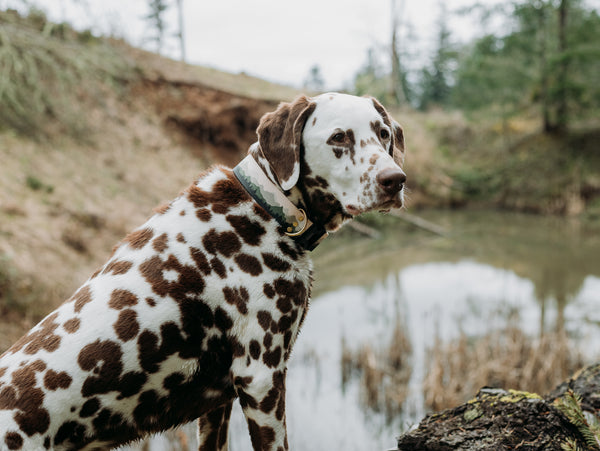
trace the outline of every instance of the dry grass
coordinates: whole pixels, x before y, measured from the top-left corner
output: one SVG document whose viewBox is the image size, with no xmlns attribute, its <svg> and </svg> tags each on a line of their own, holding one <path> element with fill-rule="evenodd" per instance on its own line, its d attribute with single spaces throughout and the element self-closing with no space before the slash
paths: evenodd
<svg viewBox="0 0 600 451">
<path fill-rule="evenodd" d="M 106 260 L 112 248 L 129 230 L 142 224 L 152 213 L 153 208 L 171 199 L 190 184 L 199 173 L 208 166 L 208 161 L 192 154 L 188 148 L 166 133 L 160 118 L 153 108 L 147 105 L 143 95 L 126 103 L 119 102 L 116 93 L 107 92 L 102 105 L 87 109 L 91 126 L 89 135 L 94 145 L 82 145 L 80 141 L 67 138 L 54 139 L 53 143 L 26 140 L 12 133 L 0 133 L 0 147 L 2 151 L 2 176 L 0 180 L 0 272 L 11 276 L 11 289 L 0 294 L 0 311 L 23 312 L 24 322 L 3 323 L 7 315 L 0 315 L 0 352 L 44 315 L 64 300 Z"/>
<path fill-rule="evenodd" d="M 470 338 L 463 334 L 456 340 L 449 343 L 442 343 L 438 338 L 430 354 L 428 370 L 424 383 L 425 400 L 428 408 L 437 411 L 458 405 L 466 401 L 484 386 L 521 390 L 543 394 L 549 391 L 584 365 L 581 354 L 574 349 L 564 331 L 548 333 L 538 338 L 529 337 L 519 329 L 509 326 L 503 329 L 491 332 L 482 337 Z"/>
<path fill-rule="evenodd" d="M 143 67 L 144 77 L 153 80 L 165 79 L 187 83 L 200 83 L 205 86 L 241 96 L 263 100 L 282 101 L 288 101 L 299 95 L 302 91 L 288 86 L 277 84 L 242 73 L 238 74 L 227 73 L 210 67 L 194 66 L 177 61 L 146 51 L 124 45 L 122 51 L 130 55 Z"/>
<path fill-rule="evenodd" d="M 411 352 L 411 344 L 404 332 L 405 328 L 399 319 L 393 330 L 390 342 L 377 349 L 370 344 L 364 344 L 355 351 L 351 350 L 343 340 L 342 345 L 342 356 L 341 361 L 342 383 L 344 387 L 351 378 L 357 375 L 360 377 L 360 385 L 363 405 L 375 411 L 384 413 L 388 421 L 393 420 L 400 412 L 404 401 L 407 395 L 407 386 L 411 372 L 410 358 Z"/>
<path fill-rule="evenodd" d="M 65 24 L 54 24 L 47 21 L 43 13 L 34 11 L 24 18 L 13 10 L 0 13 L 0 64 L 2 75 L 0 79 L 0 125 L 28 137 L 45 138 L 61 133 L 85 139 L 89 130 L 87 117 L 76 105 L 89 102 L 101 102 L 103 98 L 102 85 L 109 84 L 115 85 L 133 77 L 133 68 L 107 41 L 96 38 L 89 33 L 78 33 Z"/>
</svg>

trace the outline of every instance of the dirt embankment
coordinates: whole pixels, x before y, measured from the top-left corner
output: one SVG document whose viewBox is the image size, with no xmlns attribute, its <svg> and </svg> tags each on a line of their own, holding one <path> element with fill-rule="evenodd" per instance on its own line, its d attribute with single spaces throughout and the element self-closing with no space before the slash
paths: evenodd
<svg viewBox="0 0 600 451">
<path fill-rule="evenodd" d="M 276 102 L 249 98 L 206 87 L 196 83 L 159 79 L 157 80 L 144 80 L 132 89 L 132 95 L 142 95 L 156 110 L 165 128 L 179 138 L 197 156 L 208 157 L 216 162 L 231 166 L 235 165 L 245 154 L 250 144 L 256 141 L 256 130 L 261 116 L 277 106 Z"/>
<path fill-rule="evenodd" d="M 256 140 L 255 130 L 262 115 L 277 106 L 276 100 L 263 100 L 214 88 L 176 69 L 180 63 L 164 64 L 165 59 L 145 52 L 131 50 L 138 75 L 115 88 L 106 85 L 96 86 L 90 93 L 79 87 L 71 102 L 72 114 L 81 118 L 85 132 L 83 139 L 69 137 L 59 122 L 49 114 L 46 136 L 38 141 L 9 131 L 0 131 L 2 162 L 0 166 L 0 352 L 53 308 L 67 298 L 108 256 L 113 246 L 131 229 L 143 223 L 155 207 L 173 198 L 193 181 L 201 171 L 214 163 L 233 165 L 245 155 L 250 144 Z"/>
</svg>

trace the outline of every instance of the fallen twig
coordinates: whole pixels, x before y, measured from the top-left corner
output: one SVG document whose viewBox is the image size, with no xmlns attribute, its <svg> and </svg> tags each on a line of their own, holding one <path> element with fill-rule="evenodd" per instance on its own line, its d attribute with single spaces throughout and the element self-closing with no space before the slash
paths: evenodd
<svg viewBox="0 0 600 451">
<path fill-rule="evenodd" d="M 390 214 L 413 225 L 417 227 L 435 234 L 441 236 L 446 237 L 449 235 L 444 228 L 436 224 L 417 216 L 407 213 L 403 211 L 390 211 L 389 215 Z"/>
</svg>

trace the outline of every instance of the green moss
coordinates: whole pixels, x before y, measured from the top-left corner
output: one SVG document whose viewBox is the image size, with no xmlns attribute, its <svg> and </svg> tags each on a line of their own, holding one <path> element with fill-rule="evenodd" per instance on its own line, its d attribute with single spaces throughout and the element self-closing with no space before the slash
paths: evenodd
<svg viewBox="0 0 600 451">
<path fill-rule="evenodd" d="M 520 401 L 524 399 L 536 399 L 540 400 L 542 399 L 538 394 L 529 392 L 510 389 L 508 392 L 509 394 L 502 396 L 500 399 L 501 402 L 516 402 Z"/>
<path fill-rule="evenodd" d="M 465 421 L 470 422 L 478 418 L 483 415 L 483 411 L 480 410 L 476 407 L 473 408 L 468 410 L 463 414 L 463 419 L 464 417 Z"/>
</svg>

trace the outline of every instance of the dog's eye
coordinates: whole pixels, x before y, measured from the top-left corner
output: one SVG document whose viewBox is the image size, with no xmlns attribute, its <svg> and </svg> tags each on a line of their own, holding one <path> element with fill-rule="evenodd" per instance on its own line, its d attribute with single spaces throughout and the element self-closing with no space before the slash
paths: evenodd
<svg viewBox="0 0 600 451">
<path fill-rule="evenodd" d="M 385 129 L 381 129 L 380 132 L 380 136 L 382 140 L 386 140 L 390 137 L 390 133 Z"/>
<path fill-rule="evenodd" d="M 331 136 L 330 140 L 337 143 L 343 143 L 345 140 L 345 134 L 342 132 L 338 132 Z"/>
</svg>

